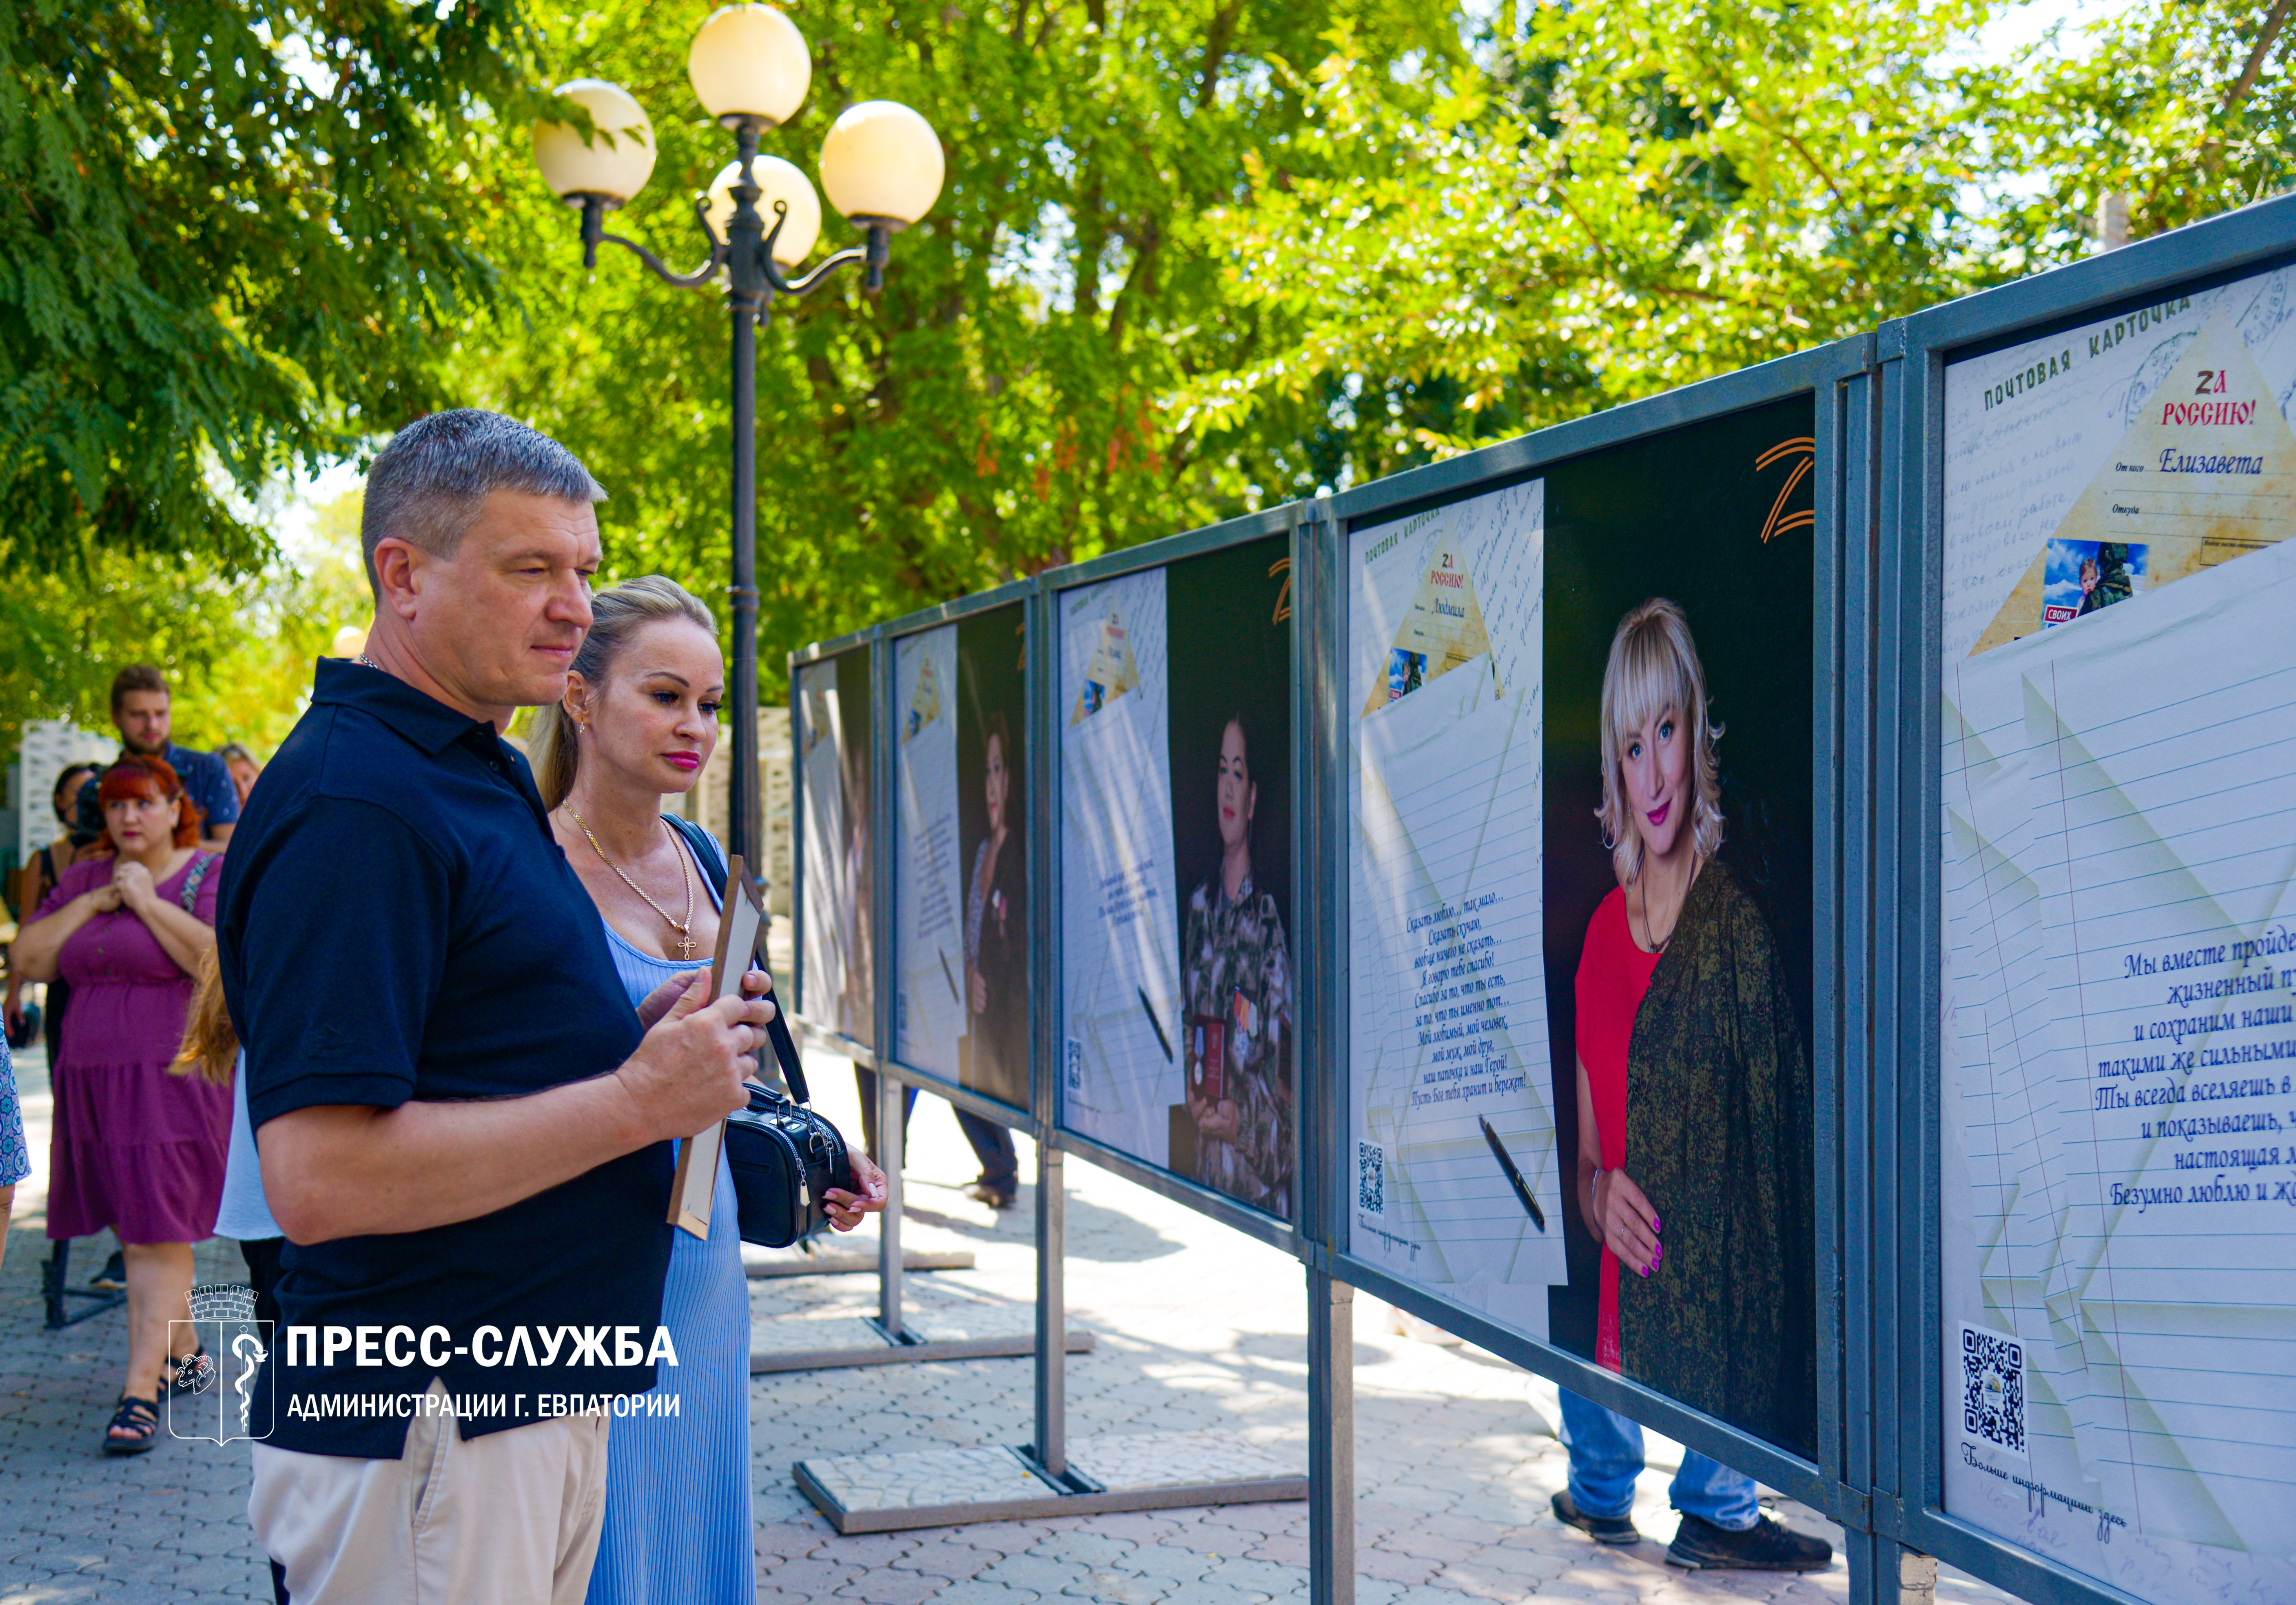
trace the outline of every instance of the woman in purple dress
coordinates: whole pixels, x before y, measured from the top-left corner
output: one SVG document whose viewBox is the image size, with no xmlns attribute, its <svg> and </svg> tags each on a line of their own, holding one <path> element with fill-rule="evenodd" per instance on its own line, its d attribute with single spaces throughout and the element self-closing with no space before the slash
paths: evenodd
<svg viewBox="0 0 2296 1605">
<path fill-rule="evenodd" d="M 129 1346 L 123 1394 L 102 1445 L 111 1453 L 139 1454 L 154 1445 L 160 1386 L 186 1390 L 203 1385 L 214 1367 L 200 1348 L 175 1354 L 169 1321 L 188 1321 L 193 1244 L 212 1234 L 220 1197 L 232 1115 L 229 1089 L 167 1072 L 182 1042 L 193 976 L 212 945 L 219 856 L 199 849 L 201 817 L 172 767 L 158 757 L 128 755 L 106 770 L 99 786 L 111 853 L 76 863 L 47 894 L 13 946 L 28 979 L 65 978 L 73 987 L 72 1027 L 53 1074 L 54 1089 L 47 1233 L 66 1239 L 111 1228 L 123 1246 L 127 1268 Z"/>
</svg>

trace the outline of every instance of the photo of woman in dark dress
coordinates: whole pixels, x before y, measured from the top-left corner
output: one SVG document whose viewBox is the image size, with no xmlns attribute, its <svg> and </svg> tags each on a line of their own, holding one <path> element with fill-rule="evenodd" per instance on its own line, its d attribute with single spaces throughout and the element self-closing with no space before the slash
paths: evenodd
<svg viewBox="0 0 2296 1605">
<path fill-rule="evenodd" d="M 991 709 L 987 715 L 982 781 L 988 828 L 974 851 L 966 884 L 964 915 L 968 1028 L 960 1044 L 960 1084 L 1023 1109 L 1029 1104 L 1028 976 L 1025 835 L 1020 825 L 1018 755 L 1004 710 Z M 983 1168 L 972 1194 L 1000 1209 L 1013 1203 L 1018 1185 L 1017 1156 L 1007 1128 L 960 1108 L 958 1121 Z"/>
<path fill-rule="evenodd" d="M 1285 933 L 1274 898 L 1254 885 L 1250 836 L 1259 791 L 1251 776 L 1248 732 L 1242 713 L 1234 713 L 1222 727 L 1216 785 L 1220 855 L 1217 870 L 1187 898 L 1181 953 L 1188 1080 L 1186 1110 L 1196 1129 L 1194 1181 L 1280 1216 L 1290 1214 L 1293 1135 L 1292 981 Z"/>
</svg>

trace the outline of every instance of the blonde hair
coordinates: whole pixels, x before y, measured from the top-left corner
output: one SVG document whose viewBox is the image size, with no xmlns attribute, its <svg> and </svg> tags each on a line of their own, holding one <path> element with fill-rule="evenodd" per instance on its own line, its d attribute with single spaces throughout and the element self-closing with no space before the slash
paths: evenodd
<svg viewBox="0 0 2296 1605">
<path fill-rule="evenodd" d="M 603 685 L 614 663 L 644 628 L 656 622 L 683 619 L 716 636 L 716 622 L 709 608 L 672 579 L 656 573 L 627 580 L 599 593 L 592 601 L 594 621 L 571 666 L 593 688 Z M 576 726 L 562 700 L 535 711 L 525 744 L 538 790 L 546 807 L 554 809 L 571 790 L 579 762 Z"/>
<path fill-rule="evenodd" d="M 1702 669 L 1686 617 L 1677 603 L 1652 597 L 1628 612 L 1614 634 L 1603 679 L 1600 728 L 1603 798 L 1596 814 L 1620 885 L 1629 885 L 1639 875 L 1643 844 L 1632 823 L 1621 781 L 1620 753 L 1627 741 L 1653 717 L 1670 712 L 1689 724 L 1692 744 L 1694 802 L 1691 819 L 1694 849 L 1702 860 L 1711 858 L 1723 843 L 1724 821 L 1719 804 L 1718 742 L 1725 731 L 1710 720 Z"/>
<path fill-rule="evenodd" d="M 231 1085 L 240 1044 L 227 1009 L 220 978 L 217 947 L 210 942 L 201 959 L 183 1042 L 169 1074 L 191 1075 L 219 1087 Z"/>
</svg>

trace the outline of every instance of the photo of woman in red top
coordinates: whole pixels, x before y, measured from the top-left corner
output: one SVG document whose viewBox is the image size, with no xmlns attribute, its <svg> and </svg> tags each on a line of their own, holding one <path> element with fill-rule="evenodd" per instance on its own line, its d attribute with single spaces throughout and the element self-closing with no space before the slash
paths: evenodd
<svg viewBox="0 0 2296 1605">
<path fill-rule="evenodd" d="M 1576 978 L 1578 1204 L 1601 1247 L 1596 1361 L 1724 1420 L 1792 1445 L 1807 1441 L 1816 1404 L 1811 1313 L 1810 1088 L 1808 1063 L 1768 922 L 1728 868 L 1716 860 L 1724 835 L 1717 746 L 1723 731 L 1710 719 L 1705 679 L 1685 614 L 1673 602 L 1651 598 L 1628 612 L 1612 639 L 1602 691 L 1603 828 L 1618 882 L 1590 920 Z"/>
</svg>

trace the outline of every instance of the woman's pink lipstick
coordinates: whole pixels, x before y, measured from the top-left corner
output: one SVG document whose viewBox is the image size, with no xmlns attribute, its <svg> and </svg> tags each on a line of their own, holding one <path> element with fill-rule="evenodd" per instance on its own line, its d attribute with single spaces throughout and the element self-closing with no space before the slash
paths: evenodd
<svg viewBox="0 0 2296 1605">
<path fill-rule="evenodd" d="M 1670 811 L 1671 804 L 1670 801 L 1648 812 L 1647 817 L 1653 827 L 1662 827 Z"/>
<path fill-rule="evenodd" d="M 697 754 L 685 753 L 664 754 L 668 761 L 683 770 L 691 771 L 701 768 L 701 761 Z"/>
</svg>

